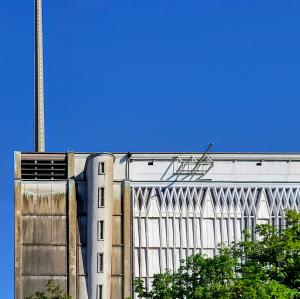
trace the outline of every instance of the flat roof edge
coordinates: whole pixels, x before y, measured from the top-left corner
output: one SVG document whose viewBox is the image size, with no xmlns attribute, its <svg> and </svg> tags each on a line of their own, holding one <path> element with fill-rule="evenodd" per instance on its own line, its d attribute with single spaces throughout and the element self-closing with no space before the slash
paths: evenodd
<svg viewBox="0 0 300 299">
<path fill-rule="evenodd" d="M 299 155 L 300 157 L 300 152 L 209 152 L 209 154 L 218 155 L 251 155 L 249 154 L 258 155 Z M 15 152 L 20 152 L 23 154 L 34 154 L 38 155 L 61 154 L 71 153 L 78 154 L 102 154 L 106 153 L 117 154 L 123 154 L 125 155 L 129 152 L 116 152 L 112 151 L 106 152 L 108 151 L 94 152 L 73 152 L 75 151 L 67 152 L 46 152 L 42 153 L 34 152 L 27 152 L 17 151 Z M 130 151 L 131 154 L 159 154 L 164 155 L 162 154 L 171 155 L 169 154 L 179 155 L 190 154 L 188 155 L 198 154 L 202 154 L 205 152 L 151 152 L 146 152 Z"/>
</svg>

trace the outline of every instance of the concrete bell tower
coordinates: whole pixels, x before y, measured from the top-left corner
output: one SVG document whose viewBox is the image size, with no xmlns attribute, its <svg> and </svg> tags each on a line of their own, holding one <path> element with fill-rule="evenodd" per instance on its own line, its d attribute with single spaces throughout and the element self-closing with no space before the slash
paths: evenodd
<svg viewBox="0 0 300 299">
<path fill-rule="evenodd" d="M 44 81 L 43 58 L 43 39 L 42 16 L 42 0 L 34 0 L 34 28 L 35 26 L 34 35 L 34 51 L 35 55 L 34 60 L 34 113 L 35 117 L 34 124 L 35 137 L 34 135 L 35 152 L 45 152 L 45 138 L 44 115 Z"/>
</svg>

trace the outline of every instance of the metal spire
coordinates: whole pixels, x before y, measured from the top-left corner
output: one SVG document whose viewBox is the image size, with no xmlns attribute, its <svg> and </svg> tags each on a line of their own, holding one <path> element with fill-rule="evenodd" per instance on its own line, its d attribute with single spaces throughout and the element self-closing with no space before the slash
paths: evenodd
<svg viewBox="0 0 300 299">
<path fill-rule="evenodd" d="M 34 65 L 35 72 L 34 79 L 34 109 L 35 119 L 34 124 L 35 136 L 34 140 L 35 146 L 35 152 L 45 152 L 45 140 L 44 117 L 44 82 L 43 59 L 43 41 L 42 18 L 42 0 L 34 0 L 34 21 L 35 25 L 34 36 L 35 41 L 34 52 L 35 52 Z"/>
</svg>

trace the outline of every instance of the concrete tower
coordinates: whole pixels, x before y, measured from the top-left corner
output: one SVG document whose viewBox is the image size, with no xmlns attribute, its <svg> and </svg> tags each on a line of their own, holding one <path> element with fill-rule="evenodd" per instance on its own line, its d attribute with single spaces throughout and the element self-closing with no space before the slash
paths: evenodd
<svg viewBox="0 0 300 299">
<path fill-rule="evenodd" d="M 34 9 L 35 37 L 35 44 L 34 48 L 35 52 L 34 66 L 35 70 L 35 76 L 34 81 L 35 87 L 34 96 L 35 122 L 34 126 L 35 134 L 34 138 L 35 148 L 35 152 L 45 152 L 45 141 L 44 118 L 44 85 L 43 62 L 43 43 L 42 20 L 42 0 L 34 0 Z"/>
</svg>

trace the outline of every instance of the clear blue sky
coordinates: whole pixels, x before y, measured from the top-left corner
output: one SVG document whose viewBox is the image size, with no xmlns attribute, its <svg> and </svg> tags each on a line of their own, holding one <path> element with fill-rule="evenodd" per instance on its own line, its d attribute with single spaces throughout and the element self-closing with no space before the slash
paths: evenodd
<svg viewBox="0 0 300 299">
<path fill-rule="evenodd" d="M 44 0 L 45 89 L 46 111 L 46 149 L 50 151 L 202 151 L 209 142 L 215 141 L 214 151 L 300 151 L 300 16 L 300 1 L 288 1 L 253 0 L 249 1 L 211 0 L 207 1 L 173 0 L 129 1 L 103 0 Z M 0 118 L 0 163 L 1 167 L 0 178 L 0 229 L 1 243 L 0 266 L 1 271 L 0 288 L 0 299 L 13 298 L 13 150 L 33 151 L 33 0 L 2 0 L 0 12 L 0 97 L 1 101 Z"/>
</svg>

